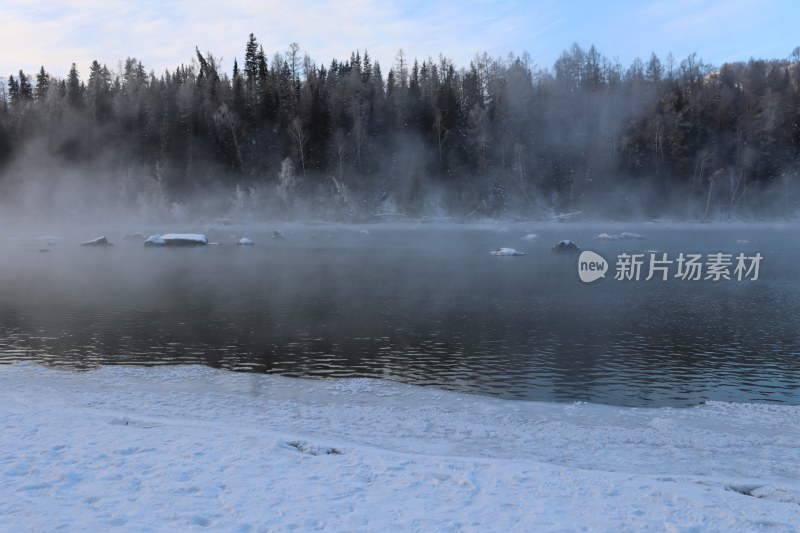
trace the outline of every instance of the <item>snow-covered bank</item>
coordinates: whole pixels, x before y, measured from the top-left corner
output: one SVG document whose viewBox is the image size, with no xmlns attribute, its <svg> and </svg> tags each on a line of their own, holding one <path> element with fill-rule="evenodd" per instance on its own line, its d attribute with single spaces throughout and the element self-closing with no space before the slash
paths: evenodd
<svg viewBox="0 0 800 533">
<path fill-rule="evenodd" d="M 638 409 L 595 405 L 514 402 L 371 380 L 303 380 L 253 374 L 238 374 L 201 367 L 106 367 L 87 372 L 48 369 L 31 364 L 0 365 L 0 522 L 7 531 L 108 529 L 250 531 L 275 530 L 462 530 L 497 531 L 610 530 L 794 531 L 800 528 L 800 406 L 714 403 L 691 409 Z"/>
</svg>

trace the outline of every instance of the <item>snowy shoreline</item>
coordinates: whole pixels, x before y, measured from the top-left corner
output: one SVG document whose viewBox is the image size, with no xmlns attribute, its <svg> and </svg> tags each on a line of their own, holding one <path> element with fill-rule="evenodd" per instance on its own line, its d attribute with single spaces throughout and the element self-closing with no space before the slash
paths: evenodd
<svg viewBox="0 0 800 533">
<path fill-rule="evenodd" d="M 632 408 L 587 404 L 557 404 L 502 400 L 368 379 L 306 380 L 269 375 L 232 373 L 199 366 L 143 367 L 112 366 L 90 371 L 60 370 L 24 363 L 0 366 L 0 523 L 10 531 L 111 529 L 248 531 L 299 530 L 358 531 L 446 531 L 450 530 L 517 531 L 611 530 L 794 531 L 800 527 L 800 406 L 712 403 L 693 408 Z"/>
</svg>

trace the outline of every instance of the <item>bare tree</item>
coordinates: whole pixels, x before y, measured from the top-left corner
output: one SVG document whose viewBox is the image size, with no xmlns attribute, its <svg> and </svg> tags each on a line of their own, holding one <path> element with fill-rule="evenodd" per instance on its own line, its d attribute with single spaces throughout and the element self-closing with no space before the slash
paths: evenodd
<svg viewBox="0 0 800 533">
<path fill-rule="evenodd" d="M 220 133 L 227 133 L 234 147 L 238 163 L 241 170 L 244 174 L 244 165 L 240 145 L 241 140 L 244 134 L 244 129 L 242 123 L 238 118 L 233 111 L 231 111 L 227 104 L 223 103 L 214 114 L 214 122 Z"/>
<path fill-rule="evenodd" d="M 437 138 L 438 158 L 438 171 L 441 172 L 443 164 L 443 151 L 445 142 L 449 136 L 450 132 L 444 127 L 443 122 L 442 113 L 440 109 L 436 109 L 435 114 L 435 118 L 433 126 Z"/>
<path fill-rule="evenodd" d="M 295 187 L 296 183 L 295 167 L 293 161 L 287 157 L 281 162 L 281 169 L 278 178 L 279 181 L 277 189 L 279 196 L 283 199 L 285 203 L 288 203 L 291 197 L 291 194 Z"/>
<path fill-rule="evenodd" d="M 489 117 L 486 109 L 476 105 L 469 113 L 468 118 L 470 137 L 471 143 L 475 150 L 478 166 L 481 171 L 485 171 L 487 165 L 486 158 L 489 145 Z"/>
<path fill-rule="evenodd" d="M 339 128 L 334 135 L 334 145 L 336 152 L 336 156 L 338 165 L 339 173 L 339 180 L 341 181 L 343 178 L 343 169 L 345 152 L 346 152 L 347 139 L 345 134 L 341 128 Z"/>
<path fill-rule="evenodd" d="M 536 208 L 540 218 L 544 218 L 544 215 L 539 204 L 530 197 L 525 188 L 525 183 L 522 159 L 523 147 L 520 143 L 516 143 L 515 146 L 516 163 L 518 180 L 518 185 L 523 195 L 531 206 Z"/>
<path fill-rule="evenodd" d="M 721 169 L 716 171 L 713 175 L 709 177 L 709 184 L 707 200 L 705 210 L 704 216 L 704 220 L 708 219 L 711 198 L 715 183 L 721 178 L 723 174 L 723 170 Z"/>
<path fill-rule="evenodd" d="M 300 47 L 298 43 L 294 42 L 289 44 L 289 49 L 286 53 L 287 61 L 291 70 L 292 82 L 296 84 L 298 83 L 300 76 L 300 71 L 301 60 L 299 55 Z"/>
<path fill-rule="evenodd" d="M 403 49 L 399 49 L 397 53 L 396 60 L 397 75 L 398 75 L 401 89 L 404 89 L 408 87 L 408 64 L 406 58 L 405 53 Z"/>
<path fill-rule="evenodd" d="M 300 118 L 296 116 L 292 120 L 290 130 L 292 136 L 296 142 L 300 157 L 303 176 L 305 178 L 306 163 L 305 156 L 305 149 L 309 139 L 309 135 Z"/>
<path fill-rule="evenodd" d="M 674 78 L 675 66 L 675 60 L 672 52 L 669 52 L 666 58 L 666 73 L 669 80 L 671 80 Z"/>
<path fill-rule="evenodd" d="M 362 153 L 365 141 L 366 141 L 366 128 L 364 124 L 363 111 L 362 105 L 357 104 L 353 106 L 353 122 L 352 135 L 355 146 L 356 154 L 356 159 L 359 170 L 362 170 Z"/>
</svg>

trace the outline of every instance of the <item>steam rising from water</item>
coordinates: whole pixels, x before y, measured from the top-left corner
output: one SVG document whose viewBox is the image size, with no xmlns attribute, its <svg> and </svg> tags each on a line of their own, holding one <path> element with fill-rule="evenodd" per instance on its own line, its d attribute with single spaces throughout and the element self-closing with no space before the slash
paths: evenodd
<svg viewBox="0 0 800 533">
<path fill-rule="evenodd" d="M 27 233 L 3 234 L 0 258 L 0 360 L 30 359 L 82 367 L 111 363 L 152 364 L 198 362 L 232 369 L 309 376 L 371 376 L 513 398 L 593 401 L 641 405 L 687 405 L 710 399 L 798 402 L 796 357 L 800 344 L 794 325 L 800 316 L 797 277 L 798 245 L 793 226 L 662 225 L 602 226 L 609 233 L 632 231 L 643 235 L 643 240 L 596 240 L 598 225 L 563 224 L 461 225 L 378 225 L 362 233 L 362 226 L 297 224 L 249 226 L 210 224 L 206 227 L 136 226 L 125 232 L 203 231 L 221 245 L 175 249 L 144 248 L 142 236 L 126 239 L 122 228 L 50 227 L 60 239 L 48 244 Z M 667 252 L 759 250 L 765 257 L 760 281 L 751 283 L 614 282 L 612 275 L 589 286 L 578 281 L 577 258 L 550 254 L 551 244 L 567 237 L 612 259 L 620 251 L 655 249 Z M 83 248 L 76 243 L 105 232 L 113 247 Z M 493 257 L 488 251 L 509 244 L 527 253 L 520 257 Z M 254 247 L 235 244 L 244 236 L 254 239 Z M 273 239 L 272 232 L 279 227 L 287 239 Z M 540 237 L 529 242 L 520 238 L 535 231 Z"/>
</svg>

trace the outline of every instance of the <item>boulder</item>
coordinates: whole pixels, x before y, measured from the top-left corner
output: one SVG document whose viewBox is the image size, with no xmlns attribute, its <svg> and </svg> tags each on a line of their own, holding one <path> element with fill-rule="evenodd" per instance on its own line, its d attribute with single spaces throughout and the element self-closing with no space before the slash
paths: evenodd
<svg viewBox="0 0 800 533">
<path fill-rule="evenodd" d="M 63 242 L 63 238 L 55 236 L 41 236 L 36 238 L 37 241 L 42 242 L 48 245 L 55 245 L 59 244 Z"/>
<path fill-rule="evenodd" d="M 166 241 L 158 234 L 154 234 L 156 235 L 152 235 L 145 240 L 144 245 L 149 247 L 150 246 L 166 246 Z"/>
<path fill-rule="evenodd" d="M 581 250 L 575 243 L 570 240 L 562 240 L 550 249 L 552 253 L 579 253 Z"/>
<path fill-rule="evenodd" d="M 86 241 L 80 243 L 81 246 L 112 246 L 105 236 L 101 236 L 94 239 Z"/>
</svg>

